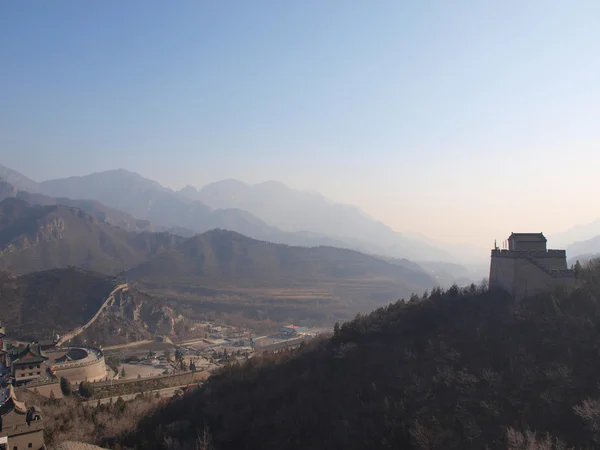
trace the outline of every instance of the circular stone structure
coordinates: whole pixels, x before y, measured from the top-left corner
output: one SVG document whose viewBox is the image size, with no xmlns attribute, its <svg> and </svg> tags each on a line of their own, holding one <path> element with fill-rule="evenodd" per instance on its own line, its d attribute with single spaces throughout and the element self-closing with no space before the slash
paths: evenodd
<svg viewBox="0 0 600 450">
<path fill-rule="evenodd" d="M 103 353 L 100 349 L 92 347 L 68 347 L 57 350 L 45 352 L 48 359 L 48 365 L 57 377 L 63 377 L 67 379 L 72 383 L 78 383 L 82 381 L 100 381 L 106 378 L 107 374 L 105 362 Z"/>
</svg>

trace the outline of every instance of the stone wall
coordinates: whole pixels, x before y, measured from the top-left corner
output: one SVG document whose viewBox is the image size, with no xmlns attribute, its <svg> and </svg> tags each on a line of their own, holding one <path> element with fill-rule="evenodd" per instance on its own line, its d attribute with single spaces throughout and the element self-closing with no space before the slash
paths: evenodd
<svg viewBox="0 0 600 450">
<path fill-rule="evenodd" d="M 547 245 L 545 241 L 537 242 L 521 242 L 514 240 L 509 239 L 509 249 L 517 251 L 526 250 L 538 250 L 545 251 Z"/>
<path fill-rule="evenodd" d="M 490 270 L 490 289 L 500 288 L 508 292 L 517 300 L 562 286 L 571 287 L 574 283 L 573 272 L 567 269 L 566 254 L 565 250 L 531 251 L 520 251 L 492 250 Z"/>
<path fill-rule="evenodd" d="M 103 380 L 107 377 L 107 373 L 104 358 L 91 362 L 79 365 L 75 363 L 70 366 L 62 368 L 56 370 L 56 375 L 59 377 L 65 377 L 72 383 L 78 383 L 86 380 L 92 382 Z"/>
<path fill-rule="evenodd" d="M 573 276 L 560 276 L 561 274 L 556 274 L 556 276 L 552 276 L 544 271 L 529 260 L 521 259 L 517 259 L 515 265 L 515 299 L 519 300 L 526 297 L 535 295 L 545 291 L 551 290 L 562 285 L 568 287 L 572 285 L 574 281 Z"/>
<path fill-rule="evenodd" d="M 54 369 L 58 377 L 65 377 L 72 383 L 78 383 L 85 380 L 93 382 L 105 379 L 107 375 L 106 367 L 103 352 L 93 348 L 73 348 L 67 350 L 71 353 L 81 358 L 73 361 L 62 363 L 50 363 Z M 64 350 L 59 352 L 48 352 L 48 356 L 52 359 L 52 356 L 57 356 L 64 352 Z M 84 352 L 88 355 L 82 358 Z"/>
<path fill-rule="evenodd" d="M 519 250 L 515 251 L 502 249 L 494 249 L 491 254 L 492 256 L 510 258 L 534 258 L 538 259 L 547 258 L 564 258 L 566 261 L 566 251 L 558 249 L 540 250 Z"/>
<path fill-rule="evenodd" d="M 489 283 L 490 289 L 502 289 L 508 292 L 514 296 L 515 258 L 504 258 L 496 257 L 493 255 L 491 259 Z"/>
</svg>

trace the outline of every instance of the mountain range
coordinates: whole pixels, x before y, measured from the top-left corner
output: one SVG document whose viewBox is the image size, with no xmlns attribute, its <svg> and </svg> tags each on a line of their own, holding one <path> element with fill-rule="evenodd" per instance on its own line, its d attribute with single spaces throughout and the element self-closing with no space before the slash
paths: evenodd
<svg viewBox="0 0 600 450">
<path fill-rule="evenodd" d="M 49 206 L 54 205 L 62 205 L 77 208 L 88 213 L 100 221 L 122 228 L 127 231 L 143 232 L 144 231 L 157 231 L 150 221 L 136 219 L 131 215 L 117 209 L 108 207 L 97 201 L 91 200 L 81 200 L 66 198 L 55 198 L 41 194 L 18 189 L 13 185 L 0 179 L 0 202 L 7 198 L 16 198 L 24 201 L 31 205 Z"/>
<path fill-rule="evenodd" d="M 487 250 L 463 245 L 442 244 L 418 233 L 399 233 L 353 206 L 333 203 L 317 192 L 305 192 L 292 189 L 275 180 L 252 185 L 231 179 L 215 182 L 198 189 L 189 185 L 177 192 L 138 174 L 122 169 L 111 170 L 87 175 L 37 182 L 18 172 L 0 165 L 0 200 L 7 196 L 13 196 L 38 205 L 60 204 L 80 208 L 100 220 L 131 231 L 167 231 L 186 238 L 216 228 L 228 229 L 255 239 L 297 246 L 329 246 L 353 249 L 361 252 L 385 257 L 409 259 L 416 262 L 444 282 L 477 280 L 487 272 Z M 569 258 L 600 253 L 600 220 L 549 237 L 552 247 L 567 248 Z"/>
<path fill-rule="evenodd" d="M 302 192 L 291 189 L 281 183 L 272 181 L 252 186 L 233 180 L 226 180 L 208 185 L 199 191 L 190 186 L 176 192 L 138 174 L 121 169 L 106 171 L 83 176 L 36 182 L 13 170 L 0 166 L 0 176 L 20 190 L 37 193 L 56 198 L 95 200 L 108 207 L 118 209 L 138 219 L 150 221 L 157 230 L 171 230 L 189 236 L 216 228 L 229 229 L 253 238 L 292 245 L 331 245 L 350 248 L 369 253 L 414 260 L 437 260 L 454 262 L 453 257 L 446 251 L 419 239 L 395 232 L 384 224 L 369 217 L 356 207 L 332 203 L 319 194 Z"/>
<path fill-rule="evenodd" d="M 187 238 L 166 232 L 128 231 L 105 221 L 105 210 L 87 202 L 81 203 L 97 213 L 97 217 L 76 207 L 56 204 L 44 197 L 51 205 L 31 205 L 17 195 L 6 197 L 0 204 L 0 269 L 19 275 L 54 269 L 63 269 L 75 266 L 113 276 L 123 273 L 128 281 L 175 302 L 192 302 L 192 313 L 198 316 L 217 309 L 226 314 L 243 314 L 247 320 L 255 320 L 258 312 L 271 320 L 286 321 L 290 319 L 325 321 L 332 317 L 347 317 L 393 298 L 408 297 L 414 292 L 421 292 L 439 283 L 418 265 L 407 260 L 375 257 L 352 250 L 327 246 L 309 247 L 291 246 L 256 240 L 228 230 L 217 229 Z"/>
<path fill-rule="evenodd" d="M 148 278 L 154 280 L 167 279 L 171 280 L 184 279 L 194 279 L 208 285 L 224 282 L 250 286 L 275 286 L 282 287 L 291 283 L 311 283 L 347 279 L 385 279 L 398 282 L 420 290 L 436 284 L 434 279 L 425 273 L 420 267 L 415 265 L 390 262 L 352 250 L 329 247 L 295 247 L 255 240 L 228 230 L 214 230 L 192 237 L 181 244 L 162 253 L 155 258 L 128 271 L 127 276 L 133 278 Z"/>
<path fill-rule="evenodd" d="M 167 277 L 171 279 L 195 278 L 207 281 L 226 280 L 230 282 L 252 281 L 257 284 L 270 280 L 282 283 L 286 281 L 308 282 L 332 278 L 344 278 L 361 276 L 376 277 L 391 277 L 420 288 L 426 288 L 435 284 L 435 280 L 426 274 L 420 266 L 405 260 L 385 260 L 350 250 L 331 247 L 296 247 L 255 240 L 228 230 L 213 230 L 190 238 L 186 238 L 165 232 L 133 232 L 107 223 L 80 209 L 59 204 L 43 205 L 30 205 L 21 198 L 9 197 L 0 202 L 0 267 L 15 273 L 21 273 L 76 266 L 108 274 L 129 270 L 129 276 L 156 279 Z"/>
<path fill-rule="evenodd" d="M 199 201 L 214 208 L 234 208 L 244 210 L 284 231 L 293 232 L 309 230 L 329 236 L 347 243 L 350 247 L 369 252 L 389 256 L 399 256 L 414 260 L 425 259 L 451 261 L 452 257 L 449 253 L 424 241 L 410 237 L 394 231 L 384 224 L 370 217 L 354 206 L 333 203 L 319 193 L 303 192 L 291 189 L 281 182 L 269 181 L 251 186 L 236 180 L 225 180 L 204 186 L 199 192 L 189 185 L 178 193 L 189 199 Z"/>
<path fill-rule="evenodd" d="M 99 220 L 90 214 L 76 208 L 63 205 L 31 205 L 18 198 L 7 198 L 0 203 L 0 267 L 17 274 L 72 266 L 76 266 L 108 274 L 114 274 L 143 262 L 169 248 L 182 242 L 184 238 L 164 232 L 132 232 Z"/>
</svg>

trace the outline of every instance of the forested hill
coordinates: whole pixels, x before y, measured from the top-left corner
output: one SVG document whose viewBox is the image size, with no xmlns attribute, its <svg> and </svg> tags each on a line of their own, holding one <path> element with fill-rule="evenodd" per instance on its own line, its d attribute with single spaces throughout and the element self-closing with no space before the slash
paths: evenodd
<svg viewBox="0 0 600 450">
<path fill-rule="evenodd" d="M 598 386 L 600 372 L 600 269 L 580 270 L 578 290 L 570 294 L 558 292 L 529 299 L 517 306 L 504 294 L 476 288 L 439 290 L 407 302 L 399 301 L 342 325 L 331 339 L 322 339 L 293 352 L 252 359 L 247 364 L 229 366 L 211 378 L 198 393 L 168 404 L 141 423 L 137 432 L 122 443 L 137 448 L 197 448 L 206 428 L 209 432 L 212 448 L 221 449 L 483 449 L 563 448 L 546 442 L 546 433 L 575 448 L 597 448 L 600 444 L 600 404 Z"/>
<path fill-rule="evenodd" d="M 82 325 L 93 316 L 114 288 L 114 280 L 110 277 L 76 268 L 70 268 L 36 272 L 16 277 L 3 277 L 0 271 L 0 318 L 4 323 L 11 338 L 28 340 L 53 338 L 55 333 L 61 334 Z"/>
</svg>

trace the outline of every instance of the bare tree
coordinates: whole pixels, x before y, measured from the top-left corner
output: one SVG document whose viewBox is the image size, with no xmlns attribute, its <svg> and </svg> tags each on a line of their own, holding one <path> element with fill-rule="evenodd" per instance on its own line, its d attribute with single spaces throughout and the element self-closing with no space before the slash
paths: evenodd
<svg viewBox="0 0 600 450">
<path fill-rule="evenodd" d="M 201 437 L 199 432 L 197 432 L 196 450 L 213 450 L 212 439 L 210 435 L 208 427 L 205 424 L 202 436 Z"/>
</svg>

